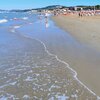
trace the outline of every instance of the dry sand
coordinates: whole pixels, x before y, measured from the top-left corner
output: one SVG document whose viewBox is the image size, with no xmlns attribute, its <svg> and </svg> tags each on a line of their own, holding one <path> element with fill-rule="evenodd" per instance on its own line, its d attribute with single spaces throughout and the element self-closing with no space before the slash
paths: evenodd
<svg viewBox="0 0 100 100">
<path fill-rule="evenodd" d="M 62 28 L 68 32 L 80 42 L 83 43 L 87 44 L 87 45 L 92 47 L 96 49 L 99 49 L 100 52 L 100 44 L 99 46 L 100 40 L 100 25 L 99 27 L 100 23 L 100 16 L 87 16 L 80 18 L 76 15 L 71 15 L 73 16 L 69 15 L 71 16 L 58 16 L 53 18 L 55 22 L 57 22 L 58 25 Z"/>
<path fill-rule="evenodd" d="M 78 55 L 74 53 L 74 56 L 69 50 L 68 54 L 66 51 L 62 51 L 64 52 L 60 54 L 60 49 L 57 56 L 62 58 L 61 59 L 69 63 L 72 68 L 75 69 L 78 74 L 78 78 L 87 86 L 92 90 L 98 95 L 100 96 L 100 77 L 99 79 L 100 73 L 100 55 L 97 55 L 100 54 L 100 44 L 99 46 L 100 40 L 100 30 L 99 26 L 100 22 L 100 16 L 90 16 L 79 18 L 78 16 L 72 15 L 74 16 L 59 16 L 53 17 L 53 19 L 56 23 L 59 26 L 65 30 L 73 37 L 82 45 L 86 45 L 84 46 L 91 48 L 86 50 L 80 51 L 79 50 L 79 55 Z M 94 51 L 98 52 L 96 55 L 96 53 L 92 52 Z"/>
</svg>

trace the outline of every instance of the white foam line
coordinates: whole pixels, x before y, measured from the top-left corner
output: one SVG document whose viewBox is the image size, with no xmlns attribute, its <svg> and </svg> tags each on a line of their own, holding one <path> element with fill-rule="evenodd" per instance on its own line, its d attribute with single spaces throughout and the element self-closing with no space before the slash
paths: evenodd
<svg viewBox="0 0 100 100">
<path fill-rule="evenodd" d="M 15 29 L 17 29 L 21 27 L 23 25 L 17 25 L 12 27 Z"/>
<path fill-rule="evenodd" d="M 1 19 L 0 21 L 0 25 L 1 23 L 5 23 L 9 21 L 6 19 Z"/>
<path fill-rule="evenodd" d="M 24 26 L 22 25 L 32 24 L 34 23 L 25 23 L 23 24 L 11 26 L 10 32 L 11 30 L 12 33 L 16 33 L 16 29 L 18 29 L 22 27 Z"/>
<path fill-rule="evenodd" d="M 45 44 L 45 43 L 38 39 L 29 37 L 30 36 L 24 35 L 23 34 L 24 37 L 34 39 L 41 43 L 44 47 L 45 48 L 45 52 L 49 53 L 48 54 L 48 55 L 53 56 L 60 62 L 66 65 L 67 68 L 71 70 L 74 74 L 74 78 L 83 86 L 85 87 L 83 88 L 85 88 L 91 93 L 98 98 L 96 99 L 99 100 L 100 100 L 100 96 L 97 96 L 96 93 L 91 90 L 84 84 L 77 78 L 77 72 L 73 69 L 70 67 L 69 68 L 69 64 L 64 61 L 60 60 L 57 55 L 50 53 L 47 48 Z M 15 31 L 16 33 L 16 28 Z"/>
<path fill-rule="evenodd" d="M 22 27 L 24 25 L 22 24 L 18 25 L 14 25 L 10 27 L 10 32 L 15 33 L 16 33 L 16 29 L 18 29 Z"/>
<path fill-rule="evenodd" d="M 53 54 L 50 53 L 47 48 L 45 44 L 45 42 L 44 44 L 41 40 L 35 39 L 36 40 L 40 42 L 44 47 L 46 52 L 51 56 L 53 56 L 60 62 L 66 64 L 64 65 L 68 65 L 66 67 L 69 69 L 75 74 L 74 77 L 83 87 L 84 85 L 84 89 L 85 88 L 91 93 L 96 96 L 97 96 L 97 100 L 100 100 L 100 97 L 96 95 L 96 93 L 91 90 L 84 84 L 77 78 L 77 72 L 73 69 L 70 67 L 69 68 L 69 64 L 59 59 L 57 55 Z"/>
</svg>

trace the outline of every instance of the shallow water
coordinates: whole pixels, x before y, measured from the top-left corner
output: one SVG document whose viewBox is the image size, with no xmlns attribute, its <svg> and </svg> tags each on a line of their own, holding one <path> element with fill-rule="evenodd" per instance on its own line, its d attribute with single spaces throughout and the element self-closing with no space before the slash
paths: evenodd
<svg viewBox="0 0 100 100">
<path fill-rule="evenodd" d="M 61 60 L 55 55 L 50 53 L 49 50 L 52 52 L 51 48 L 49 49 L 49 44 L 52 42 L 48 40 L 52 40 L 55 44 L 52 46 L 59 45 L 63 45 L 59 42 L 67 39 L 66 45 L 70 45 L 71 44 L 75 45 L 75 48 L 82 48 L 80 44 L 79 44 L 70 36 L 63 31 L 56 27 L 52 21 L 48 22 L 50 23 L 44 23 L 46 22 L 44 18 L 43 18 L 39 20 L 37 16 L 32 15 L 30 16 L 27 14 L 23 14 L 16 16 L 16 14 L 10 14 L 11 17 L 9 19 L 9 15 L 7 15 L 8 21 L 9 22 L 0 24 L 0 100 L 97 100 L 97 96 L 83 84 L 78 80 L 76 76 L 76 72 L 72 69 L 70 68 L 68 64 Z M 57 37 L 59 41 L 57 42 L 53 37 Z M 62 32 L 62 37 L 66 37 L 61 40 L 61 34 Z M 19 19 L 17 20 L 13 19 L 13 18 L 17 17 Z M 28 19 L 24 18 L 28 16 Z M 10 20 L 11 18 L 12 17 L 12 20 Z"/>
</svg>

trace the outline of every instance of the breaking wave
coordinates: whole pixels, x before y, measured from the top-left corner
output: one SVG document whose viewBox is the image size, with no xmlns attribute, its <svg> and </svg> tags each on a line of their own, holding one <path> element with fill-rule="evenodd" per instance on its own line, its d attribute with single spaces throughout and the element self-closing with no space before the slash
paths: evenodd
<svg viewBox="0 0 100 100">
<path fill-rule="evenodd" d="M 5 23 L 9 21 L 6 19 L 0 19 L 0 23 Z"/>
</svg>

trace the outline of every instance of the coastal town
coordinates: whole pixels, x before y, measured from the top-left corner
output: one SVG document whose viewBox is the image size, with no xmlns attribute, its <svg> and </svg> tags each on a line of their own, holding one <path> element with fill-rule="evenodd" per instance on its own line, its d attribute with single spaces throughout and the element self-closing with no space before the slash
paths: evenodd
<svg viewBox="0 0 100 100">
<path fill-rule="evenodd" d="M 100 5 L 88 6 L 71 6 L 69 7 L 57 5 L 52 5 L 54 6 L 49 6 L 42 8 L 32 9 L 18 10 L 0 10 L 0 13 L 5 12 L 26 12 L 35 13 L 39 12 L 43 13 L 47 12 L 51 14 L 58 15 L 67 15 L 78 14 L 78 16 L 80 12 L 80 16 L 87 16 L 100 15 Z"/>
<path fill-rule="evenodd" d="M 76 14 L 80 16 L 89 16 L 100 15 L 100 5 L 92 6 L 80 6 L 68 7 L 56 5 L 57 6 L 50 6 L 43 8 L 32 10 L 32 12 L 44 12 L 53 13 L 55 15 L 69 15 Z"/>
</svg>

